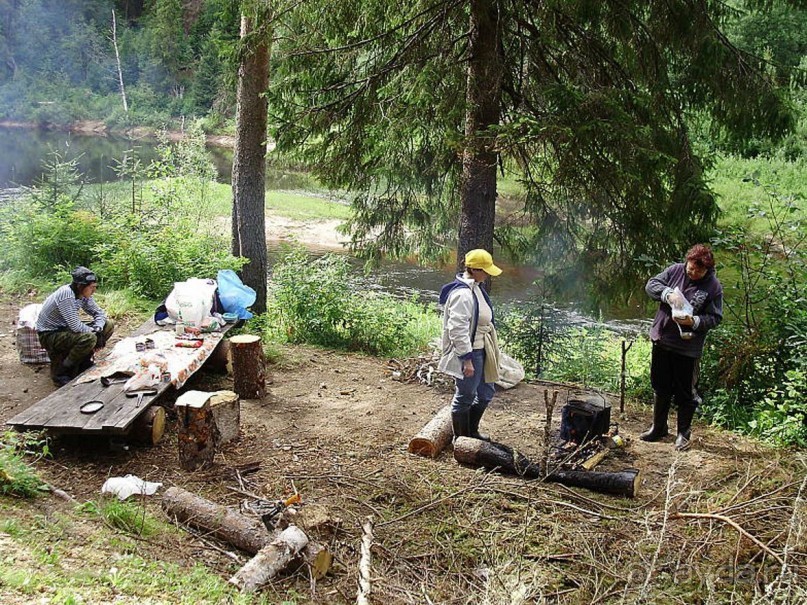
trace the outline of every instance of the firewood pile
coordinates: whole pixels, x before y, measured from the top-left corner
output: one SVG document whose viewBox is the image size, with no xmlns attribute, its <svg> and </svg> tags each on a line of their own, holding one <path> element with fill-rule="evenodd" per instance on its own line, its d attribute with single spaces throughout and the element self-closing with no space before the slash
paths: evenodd
<svg viewBox="0 0 807 605">
<path fill-rule="evenodd" d="M 437 371 L 439 359 L 435 351 L 430 354 L 422 354 L 418 356 L 405 359 L 390 359 L 385 366 L 389 376 L 394 380 L 404 383 L 417 383 L 424 384 L 430 387 L 445 387 L 453 390 L 454 383 L 453 378 Z"/>
</svg>

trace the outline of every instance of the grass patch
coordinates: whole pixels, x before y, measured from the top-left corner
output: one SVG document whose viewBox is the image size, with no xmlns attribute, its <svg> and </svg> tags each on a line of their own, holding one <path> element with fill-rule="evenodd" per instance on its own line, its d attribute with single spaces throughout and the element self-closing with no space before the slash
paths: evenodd
<svg viewBox="0 0 807 605">
<path fill-rule="evenodd" d="M 721 212 L 719 226 L 742 226 L 748 228 L 755 235 L 766 235 L 770 230 L 768 217 L 773 210 L 791 220 L 807 218 L 805 199 L 807 195 L 807 180 L 803 177 L 807 171 L 807 163 L 803 160 L 793 162 L 780 159 L 760 158 L 749 159 L 730 157 L 720 158 L 711 174 L 713 191 L 718 195 Z"/>
<path fill-rule="evenodd" d="M 316 196 L 302 192 L 267 191 L 266 198 L 266 212 L 295 220 L 335 219 L 346 220 L 350 215 L 350 207 L 346 204 L 320 196 Z"/>
<path fill-rule="evenodd" d="M 33 433 L 18 433 L 14 431 L 7 431 L 0 436 L 0 495 L 8 495 L 25 498 L 33 498 L 40 494 L 45 488 L 45 484 L 36 471 L 27 461 L 25 456 L 35 456 L 40 457 L 48 454 L 47 444 L 41 436 Z"/>
</svg>

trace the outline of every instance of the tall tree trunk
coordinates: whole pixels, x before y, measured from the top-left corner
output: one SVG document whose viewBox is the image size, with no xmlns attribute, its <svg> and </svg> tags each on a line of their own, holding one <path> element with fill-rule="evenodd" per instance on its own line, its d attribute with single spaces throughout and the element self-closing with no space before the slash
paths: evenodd
<svg viewBox="0 0 807 605">
<path fill-rule="evenodd" d="M 466 143 L 462 158 L 463 166 L 460 189 L 461 209 L 457 254 L 458 270 L 462 268 L 465 252 L 480 247 L 492 252 L 495 215 L 497 153 L 495 147 L 495 136 L 489 132 L 489 127 L 499 124 L 502 86 L 501 25 L 497 0 L 471 0 L 468 74 L 466 96 L 467 101 L 465 131 Z"/>
<path fill-rule="evenodd" d="M 117 30 L 115 9 L 112 9 L 112 40 L 115 52 L 117 69 L 118 75 L 119 85 L 124 111 L 128 113 L 128 106 L 120 58 L 117 40 Z"/>
<path fill-rule="evenodd" d="M 232 223 L 232 250 L 234 255 L 246 257 L 250 261 L 241 271 L 241 280 L 256 291 L 257 297 L 252 309 L 259 314 L 266 311 L 267 271 L 267 254 L 265 228 L 265 166 L 267 119 L 267 103 L 264 94 L 268 87 L 270 43 L 268 37 L 260 36 L 243 51 L 238 72 L 236 120 L 236 137 L 232 175 L 233 204 Z M 241 37 L 244 41 L 260 24 L 243 14 L 241 20 Z"/>
</svg>

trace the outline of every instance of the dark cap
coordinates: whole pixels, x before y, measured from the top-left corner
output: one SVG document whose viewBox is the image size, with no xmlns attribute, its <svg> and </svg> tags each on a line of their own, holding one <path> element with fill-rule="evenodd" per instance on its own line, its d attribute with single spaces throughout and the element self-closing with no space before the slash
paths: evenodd
<svg viewBox="0 0 807 605">
<path fill-rule="evenodd" d="M 82 266 L 80 266 L 73 270 L 71 274 L 73 283 L 82 286 L 97 282 L 97 275 L 87 268 Z"/>
</svg>

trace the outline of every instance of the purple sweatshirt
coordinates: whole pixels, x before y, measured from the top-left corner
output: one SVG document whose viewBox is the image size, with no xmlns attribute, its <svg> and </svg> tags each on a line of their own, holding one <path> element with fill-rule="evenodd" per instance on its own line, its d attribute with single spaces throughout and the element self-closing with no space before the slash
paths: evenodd
<svg viewBox="0 0 807 605">
<path fill-rule="evenodd" d="M 722 320 L 723 310 L 722 286 L 715 274 L 714 269 L 710 269 L 702 279 L 693 281 L 687 276 L 684 263 L 676 263 L 668 267 L 663 271 L 649 280 L 646 285 L 646 292 L 652 299 L 661 302 L 650 330 L 651 342 L 687 357 L 697 358 L 701 357 L 706 334 L 709 330 L 719 325 Z M 662 297 L 677 286 L 693 307 L 694 326 L 680 329 L 694 333 L 689 341 L 682 338 L 676 323 L 672 318 L 672 310 Z"/>
</svg>

